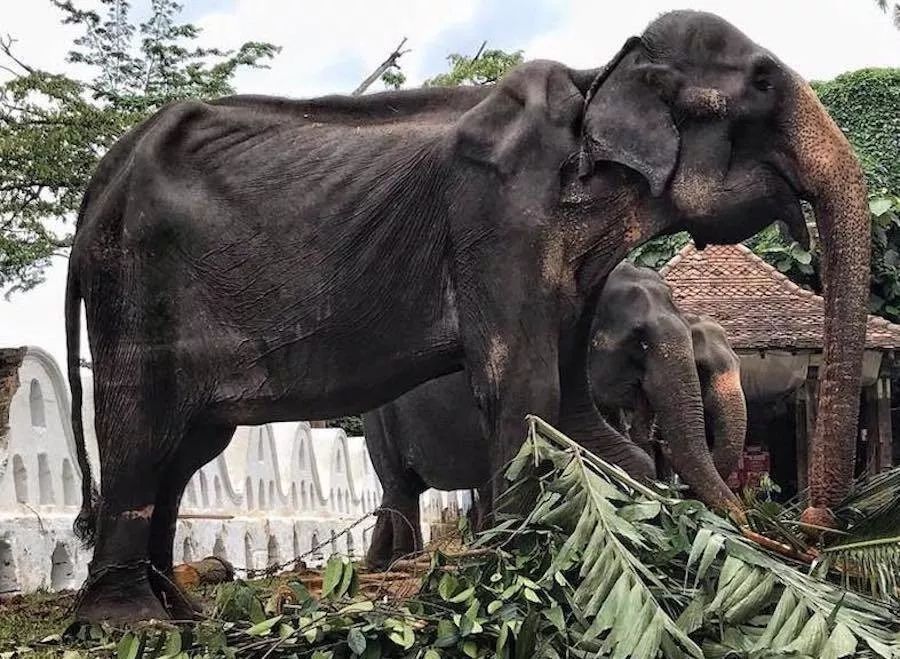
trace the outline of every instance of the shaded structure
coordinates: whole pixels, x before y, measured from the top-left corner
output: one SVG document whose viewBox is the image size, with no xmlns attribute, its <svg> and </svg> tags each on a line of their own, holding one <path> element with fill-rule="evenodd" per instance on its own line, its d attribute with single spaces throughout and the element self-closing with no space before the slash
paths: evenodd
<svg viewBox="0 0 900 659">
<path fill-rule="evenodd" d="M 660 272 L 672 289 L 675 302 L 682 311 L 709 315 L 724 327 L 733 348 L 741 356 L 742 382 L 748 402 L 748 428 L 746 460 L 767 450 L 763 464 L 770 458 L 772 478 L 790 494 L 806 486 L 808 441 L 814 422 L 824 334 L 824 298 L 798 286 L 743 245 L 712 245 L 701 251 L 690 242 Z M 900 327 L 872 314 L 867 321 L 855 473 L 881 471 L 896 461 L 893 451 L 891 409 L 891 379 L 896 349 L 900 347 Z"/>
</svg>

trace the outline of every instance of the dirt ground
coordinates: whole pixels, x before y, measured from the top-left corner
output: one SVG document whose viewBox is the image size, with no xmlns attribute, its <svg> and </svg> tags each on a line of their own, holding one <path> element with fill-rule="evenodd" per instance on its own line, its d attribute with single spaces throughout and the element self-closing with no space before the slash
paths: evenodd
<svg viewBox="0 0 900 659">
<path fill-rule="evenodd" d="M 26 595 L 18 595 L 0 602 L 0 653 L 14 652 L 19 648 L 19 654 L 26 646 L 35 650 L 27 656 L 36 658 L 61 656 L 59 650 L 49 649 L 42 650 L 34 647 L 35 643 L 54 634 L 59 634 L 71 623 L 70 610 L 74 597 L 74 592 L 39 592 Z"/>
<path fill-rule="evenodd" d="M 72 609 L 75 598 L 75 591 L 50 592 L 41 591 L 25 595 L 17 595 L 0 602 L 0 659 L 11 659 L 19 656 L 34 659 L 65 657 L 65 648 L 59 645 L 59 638 L 73 622 Z M 370 573 L 359 565 L 360 592 L 374 598 L 386 596 L 402 597 L 417 591 L 421 582 L 419 577 L 427 570 L 427 562 L 404 561 L 400 571 Z M 279 585 L 291 581 L 301 581 L 315 598 L 321 594 L 323 571 L 301 568 L 284 572 L 276 576 L 251 581 L 276 595 L 279 590 Z M 215 603 L 216 585 L 200 585 L 188 591 L 211 611 Z M 66 658 L 75 659 L 74 653 Z"/>
</svg>

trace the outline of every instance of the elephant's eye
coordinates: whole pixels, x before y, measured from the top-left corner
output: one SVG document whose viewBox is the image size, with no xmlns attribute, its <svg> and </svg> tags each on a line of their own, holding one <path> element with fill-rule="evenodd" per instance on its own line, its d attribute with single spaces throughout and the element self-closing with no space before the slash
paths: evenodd
<svg viewBox="0 0 900 659">
<path fill-rule="evenodd" d="M 758 74 L 754 76 L 752 83 L 754 87 L 758 90 L 763 91 L 767 91 L 772 90 L 773 86 L 769 77 L 767 74 Z"/>
<path fill-rule="evenodd" d="M 767 56 L 762 56 L 755 61 L 752 67 L 751 81 L 754 88 L 760 91 L 770 91 L 773 87 L 772 81 L 776 64 Z"/>
</svg>

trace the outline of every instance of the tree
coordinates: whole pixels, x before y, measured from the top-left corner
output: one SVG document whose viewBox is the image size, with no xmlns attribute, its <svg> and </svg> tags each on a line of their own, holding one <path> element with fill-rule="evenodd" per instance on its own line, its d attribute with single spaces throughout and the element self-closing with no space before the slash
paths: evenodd
<svg viewBox="0 0 900 659">
<path fill-rule="evenodd" d="M 83 31 L 68 54 L 68 61 L 88 65 L 96 74 L 87 81 L 33 68 L 16 56 L 12 37 L 0 38 L 0 67 L 13 77 L 0 87 L 0 288 L 24 291 L 42 281 L 42 274 L 52 256 L 64 253 L 71 241 L 71 219 L 77 211 L 84 190 L 99 158 L 127 129 L 170 101 L 186 98 L 213 98 L 234 92 L 230 82 L 240 67 L 261 67 L 280 50 L 272 44 L 248 41 L 235 51 L 196 46 L 201 30 L 192 24 L 177 22 L 182 8 L 175 0 L 150 0 L 150 17 L 139 25 L 133 21 L 128 0 L 101 0 L 105 15 L 77 8 L 71 0 L 50 0 L 62 11 L 62 23 L 80 26 Z"/>
<path fill-rule="evenodd" d="M 894 25 L 898 29 L 900 29 L 900 3 L 894 2 L 892 3 L 887 0 L 876 0 L 877 5 L 884 13 L 890 13 L 891 19 Z"/>
<path fill-rule="evenodd" d="M 450 65 L 450 70 L 425 81 L 423 86 L 450 86 L 491 84 L 496 82 L 511 68 L 523 62 L 523 51 L 519 50 L 510 53 L 502 50 L 496 49 L 485 50 L 486 42 L 484 42 L 474 56 L 470 57 L 455 53 L 448 55 L 447 59 Z"/>
</svg>

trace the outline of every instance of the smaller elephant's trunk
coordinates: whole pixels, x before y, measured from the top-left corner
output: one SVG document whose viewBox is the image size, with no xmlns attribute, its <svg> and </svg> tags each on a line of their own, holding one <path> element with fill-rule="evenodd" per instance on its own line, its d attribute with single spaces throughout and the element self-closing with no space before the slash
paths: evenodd
<svg viewBox="0 0 900 659">
<path fill-rule="evenodd" d="M 746 402 L 740 382 L 740 373 L 738 368 L 711 375 L 708 382 L 703 382 L 703 402 L 707 420 L 710 426 L 713 440 L 712 454 L 714 463 L 718 472 L 723 478 L 727 478 L 737 467 L 744 448 L 747 424 L 747 413 Z"/>
<path fill-rule="evenodd" d="M 690 342 L 679 341 L 670 343 L 663 342 L 650 348 L 647 360 L 648 366 L 644 381 L 644 391 L 656 414 L 657 426 L 662 437 L 669 445 L 670 459 L 674 470 L 692 489 L 702 501 L 719 509 L 730 511 L 741 523 L 746 519 L 741 504 L 718 473 L 707 445 L 700 383 Z"/>
<path fill-rule="evenodd" d="M 641 480 L 653 480 L 656 476 L 655 465 L 651 456 L 625 436 L 618 432 L 602 418 L 594 404 L 585 382 L 569 388 L 564 395 L 559 424 L 561 431 L 578 443 L 601 458 L 620 467 L 634 478 Z"/>
</svg>

